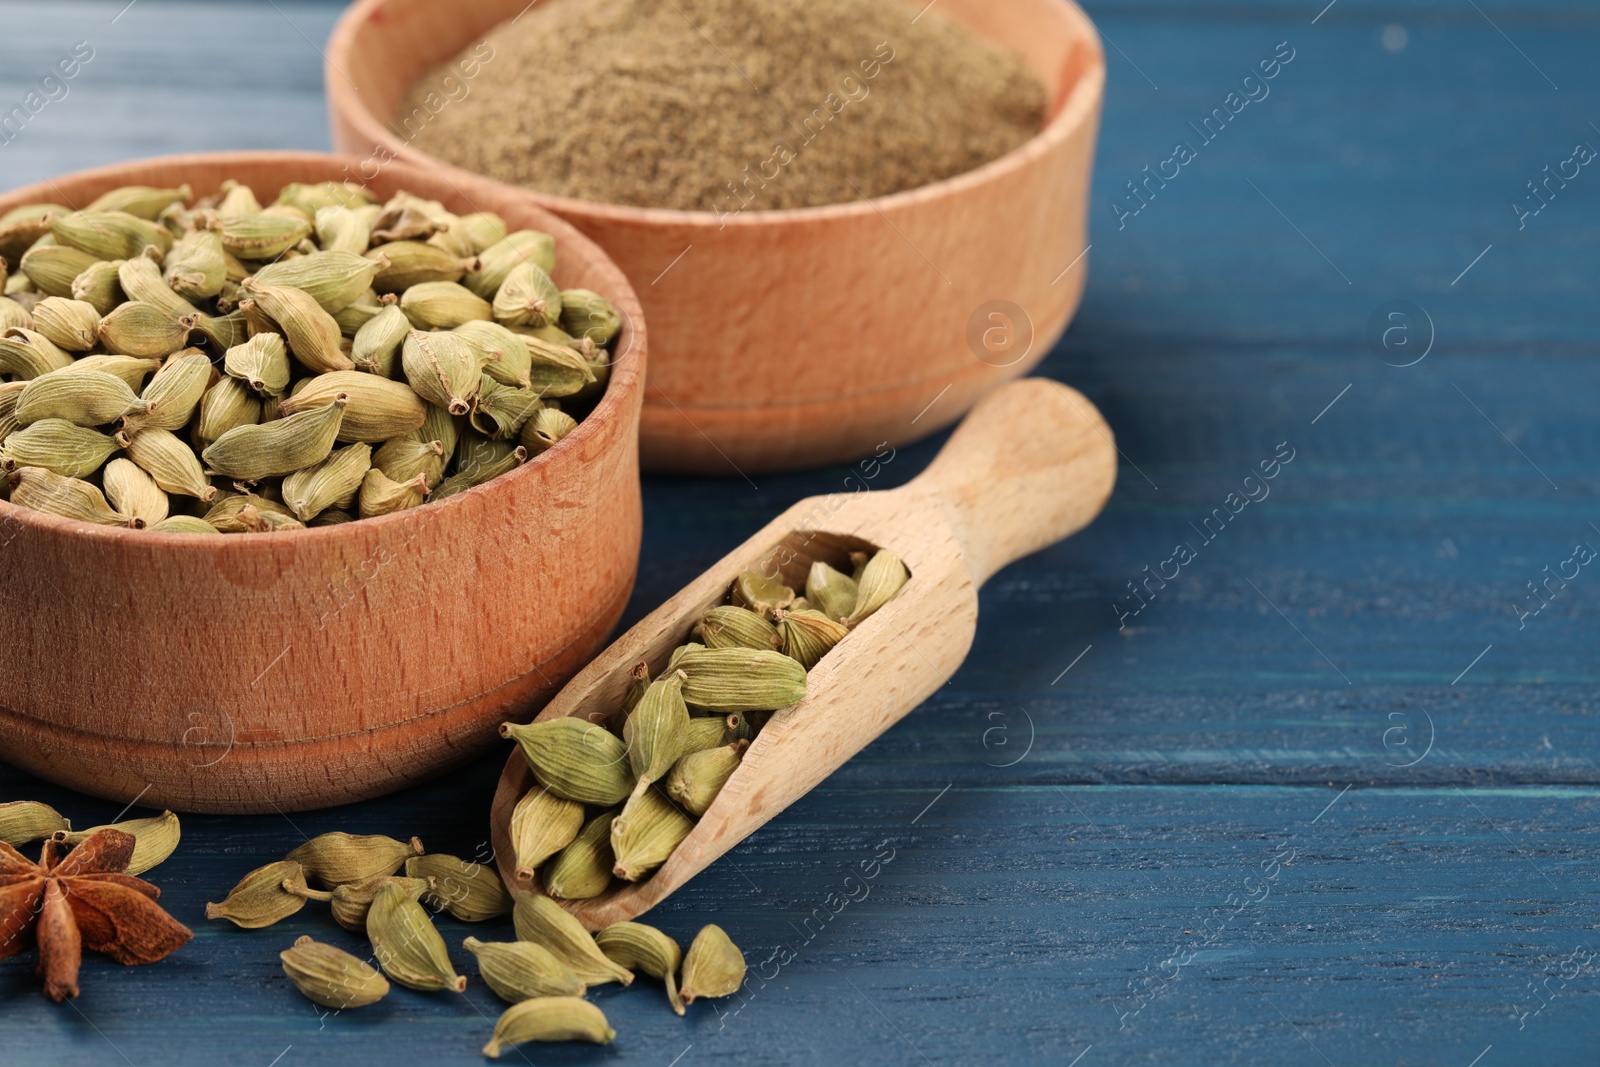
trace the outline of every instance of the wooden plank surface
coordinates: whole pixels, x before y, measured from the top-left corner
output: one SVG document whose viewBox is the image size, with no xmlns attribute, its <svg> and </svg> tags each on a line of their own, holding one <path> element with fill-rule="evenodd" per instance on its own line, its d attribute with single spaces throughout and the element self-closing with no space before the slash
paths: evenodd
<svg viewBox="0 0 1600 1067">
<path fill-rule="evenodd" d="M 1528 586 L 1600 538 L 1594 249 L 1600 230 L 1600 178 L 1586 167 L 1520 230 L 1510 203 L 1581 140 L 1600 147 L 1599 12 L 1585 2 L 1104 2 L 1089 6 L 1107 36 L 1109 78 L 1083 312 L 1043 370 L 1086 391 L 1115 427 L 1125 463 L 1111 508 L 1089 531 L 999 574 L 983 593 L 978 642 L 950 685 L 819 789 L 658 910 L 656 920 L 680 938 L 715 918 L 740 942 L 763 983 L 749 1000 L 674 1018 L 651 983 L 595 994 L 622 1035 L 612 1049 L 528 1049 L 527 1063 L 674 1063 L 1441 1064 L 1591 1063 L 1600 1028 L 1595 819 L 1600 788 L 1595 576 L 1585 566 L 1531 616 Z M 245 934 L 199 917 L 241 873 L 326 829 L 421 835 L 430 847 L 471 855 L 482 846 L 498 758 L 387 801 L 285 818 L 186 818 L 184 847 L 153 875 L 198 939 L 165 963 L 133 971 L 92 960 L 75 1008 L 46 1003 L 26 959 L 0 963 L 5 1064 L 473 1063 L 499 1005 L 477 980 L 462 999 L 398 991 L 380 1008 L 322 1020 L 282 979 L 275 954 L 303 932 L 358 947 L 313 907 L 274 930 Z M 0 3 L 0 101 L 18 97 L 75 40 L 93 41 L 95 60 L 0 155 L 5 186 L 135 155 L 231 147 L 326 147 L 318 48 L 338 10 L 328 3 Z M 841 469 L 744 481 L 648 480 L 643 570 L 627 621 L 636 620 L 797 498 L 844 487 Z M 1250 104 L 1120 230 L 1112 202 L 1282 42 L 1295 49 L 1262 101 Z M 0 799 L 44 798 L 84 825 L 116 817 L 120 805 L 76 797 L 0 767 Z M 1264 499 L 1196 531 L 1284 441 L 1295 451 Z M 1369 319 L 1409 300 L 1408 339 L 1435 338 L 1429 353 L 1368 342 Z M 1187 541 L 1196 557 L 1140 610 L 1128 591 Z M 875 484 L 900 485 L 932 459 L 937 441 L 900 451 Z M 221 52 L 225 70 L 188 60 Z M 470 929 L 444 921 L 452 945 Z"/>
</svg>

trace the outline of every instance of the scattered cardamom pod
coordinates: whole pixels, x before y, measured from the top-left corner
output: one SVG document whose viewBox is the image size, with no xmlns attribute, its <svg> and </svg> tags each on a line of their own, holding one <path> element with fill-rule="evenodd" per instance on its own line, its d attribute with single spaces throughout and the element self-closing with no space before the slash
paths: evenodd
<svg viewBox="0 0 1600 1067">
<path fill-rule="evenodd" d="M 71 831 L 70 822 L 48 805 L 33 801 L 0 802 L 0 842 L 16 847 L 49 837 L 59 831 Z"/>
<path fill-rule="evenodd" d="M 272 925 L 299 912 L 304 907 L 307 898 L 286 888 L 286 884 L 305 889 L 305 873 L 299 862 L 284 860 L 262 866 L 245 875 L 221 903 L 207 903 L 205 912 L 208 919 L 227 919 L 243 929 L 258 929 Z"/>
<path fill-rule="evenodd" d="M 681 1016 L 685 1014 L 685 1006 L 678 993 L 676 975 L 683 961 L 683 953 L 676 941 L 656 928 L 638 922 L 617 922 L 595 934 L 596 943 L 607 956 L 619 965 L 661 980 L 665 983 L 669 1003 L 675 1013 Z"/>
<path fill-rule="evenodd" d="M 388 995 L 390 983 L 374 968 L 343 950 L 315 941 L 310 936 L 301 936 L 292 948 L 279 953 L 284 972 L 299 991 L 316 1004 L 339 1011 L 370 1005 Z"/>
<path fill-rule="evenodd" d="M 352 932 L 364 934 L 370 909 L 379 892 L 389 885 L 398 886 L 412 900 L 420 901 L 431 887 L 426 879 L 389 875 L 354 884 L 339 885 L 329 892 L 306 890 L 305 894 L 309 899 L 326 901 L 330 906 L 330 914 L 340 926 Z"/>
<path fill-rule="evenodd" d="M 342 832 L 330 832 L 318 836 L 294 849 L 285 859 L 302 864 L 308 878 L 315 880 L 330 888 L 361 883 L 396 873 L 408 858 L 425 854 L 421 842 L 413 836 L 407 843 L 382 835 L 354 835 Z"/>
<path fill-rule="evenodd" d="M 380 967 L 387 976 L 407 988 L 423 992 L 450 990 L 460 993 L 465 990 L 467 979 L 456 973 L 443 940 L 422 906 L 397 885 L 389 884 L 379 891 L 372 903 L 367 918 L 367 933 Z"/>
<path fill-rule="evenodd" d="M 617 1036 L 600 1009 L 587 1001 L 574 997 L 540 997 L 516 1004 L 506 1010 L 497 1022 L 493 1037 L 483 1050 L 485 1057 L 497 1059 L 505 1049 L 524 1043 L 536 1041 L 549 1042 L 581 1040 L 603 1045 L 610 1043 Z"/>
<path fill-rule="evenodd" d="M 541 945 L 570 967 L 578 978 L 589 986 L 617 982 L 625 986 L 632 983 L 633 973 L 610 960 L 599 948 L 592 937 L 579 921 L 548 897 L 532 894 L 522 894 L 517 901 L 512 915 L 518 939 Z"/>
<path fill-rule="evenodd" d="M 681 997 L 684 1003 L 688 1004 L 701 997 L 712 998 L 727 996 L 737 992 L 746 975 L 746 963 L 742 954 L 721 927 L 713 924 L 702 928 L 685 956 L 682 969 Z"/>
<path fill-rule="evenodd" d="M 481 976 L 494 993 L 512 1005 L 535 998 L 557 996 L 582 997 L 588 988 L 569 966 L 544 947 L 527 941 L 490 943 L 469 936 L 462 944 L 477 959 Z"/>
<path fill-rule="evenodd" d="M 428 880 L 430 887 L 422 899 L 432 906 L 449 911 L 455 918 L 468 922 L 483 922 L 512 912 L 513 900 L 494 865 L 467 861 L 447 854 L 428 854 L 407 859 L 405 869 L 408 877 Z"/>
<path fill-rule="evenodd" d="M 132 857 L 123 873 L 138 876 L 152 869 L 170 857 L 180 843 L 181 831 L 178 816 L 171 811 L 166 811 L 157 816 L 92 827 L 81 831 L 69 831 L 64 836 L 64 843 L 75 847 L 99 831 L 110 828 L 119 830 L 135 837 L 135 846 Z"/>
</svg>

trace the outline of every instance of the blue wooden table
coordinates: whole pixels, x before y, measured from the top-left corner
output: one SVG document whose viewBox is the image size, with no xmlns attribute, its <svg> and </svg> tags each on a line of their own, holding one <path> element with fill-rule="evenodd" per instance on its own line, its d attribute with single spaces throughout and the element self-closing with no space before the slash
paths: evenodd
<svg viewBox="0 0 1600 1067">
<path fill-rule="evenodd" d="M 1110 68 L 1083 310 L 1043 371 L 1084 389 L 1114 425 L 1124 458 L 1116 497 L 1093 528 L 1000 574 L 982 594 L 982 627 L 968 664 L 935 699 L 651 916 L 681 939 L 714 918 L 743 945 L 759 979 L 749 999 L 674 1017 L 652 984 L 595 993 L 621 1035 L 610 1049 L 529 1047 L 537 1064 L 1335 1064 L 1594 1064 L 1600 1043 L 1599 674 L 1595 646 L 1600 574 L 1582 563 L 1600 544 L 1600 302 L 1596 301 L 1600 168 L 1578 161 L 1600 149 L 1600 11 L 1585 0 L 1216 0 L 1097 0 Z M 47 1003 L 26 960 L 0 964 L 0 1064 L 473 1064 L 500 1005 L 479 981 L 462 997 L 396 992 L 381 1006 L 325 1019 L 286 984 L 275 956 L 300 933 L 358 947 L 317 908 L 264 933 L 204 922 L 201 911 L 242 873 L 326 829 L 421 835 L 431 848 L 471 854 L 483 841 L 499 756 L 387 801 L 287 818 L 186 817 L 183 849 L 153 875 L 197 940 L 161 965 L 127 971 L 91 958 L 75 1005 Z M 95 164 L 170 151 L 327 145 L 320 53 L 336 4 L 0 3 L 0 101 L 6 108 L 79 40 L 95 57 L 0 153 L 4 187 Z M 632 622 L 798 497 L 839 489 L 843 468 L 755 481 L 648 480 L 644 558 Z M 119 811 L 0 767 L 0 799 L 43 798 L 87 826 Z M 932 458 L 937 442 L 901 451 L 882 483 L 905 482 Z M 1264 85 L 1243 78 L 1273 56 L 1292 55 Z M 1270 482 L 1245 478 L 1276 459 Z"/>
</svg>

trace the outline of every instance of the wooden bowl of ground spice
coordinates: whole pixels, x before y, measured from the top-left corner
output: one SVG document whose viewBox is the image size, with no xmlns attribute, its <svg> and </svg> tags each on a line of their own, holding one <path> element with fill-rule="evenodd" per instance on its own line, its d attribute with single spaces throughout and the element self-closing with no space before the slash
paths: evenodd
<svg viewBox="0 0 1600 1067">
<path fill-rule="evenodd" d="M 513 190 L 487 187 L 465 194 L 439 173 L 391 164 L 367 179 L 364 191 L 383 201 L 406 191 L 455 213 L 494 212 L 513 231 L 537 230 L 555 238 L 554 280 L 602 294 L 624 314 L 605 391 L 555 445 L 491 481 L 409 510 L 326 526 L 227 536 L 100 525 L 0 501 L 0 752 L 9 763 L 88 794 L 186 811 L 267 812 L 319 808 L 373 797 L 438 774 L 496 743 L 498 723 L 538 710 L 604 644 L 624 609 L 636 574 L 642 526 L 636 447 L 646 344 L 642 314 L 626 278 L 594 243 Z M 72 174 L 0 196 L 0 216 L 29 204 L 79 209 L 124 186 L 177 191 L 198 203 L 237 182 L 271 206 L 291 183 L 343 182 L 362 161 L 321 154 L 251 152 L 156 159 Z"/>
<path fill-rule="evenodd" d="M 640 436 L 646 469 L 731 475 L 840 462 L 914 440 L 953 422 L 991 389 L 1037 365 L 1064 331 L 1082 296 L 1087 267 L 1087 205 L 1105 69 L 1097 32 L 1082 11 L 1065 0 L 914 0 L 542 0 L 487 0 L 467 6 L 439 0 L 360 0 L 344 16 L 329 45 L 327 79 L 336 145 L 378 166 L 391 157 L 442 168 L 463 190 L 510 183 L 605 247 L 638 288 L 652 331 L 652 363 Z"/>
</svg>

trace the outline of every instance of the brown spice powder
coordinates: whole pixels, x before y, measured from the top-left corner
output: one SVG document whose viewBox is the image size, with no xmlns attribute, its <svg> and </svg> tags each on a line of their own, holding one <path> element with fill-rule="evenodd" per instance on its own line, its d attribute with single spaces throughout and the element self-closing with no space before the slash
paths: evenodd
<svg viewBox="0 0 1600 1067">
<path fill-rule="evenodd" d="M 506 182 L 579 199 L 629 205 L 726 212 L 815 206 L 895 193 L 968 172 L 1017 148 L 1041 130 L 1046 112 L 1046 87 L 1021 58 L 939 15 L 894 0 L 542 0 L 515 24 L 501 27 L 474 50 L 477 75 L 464 83 L 453 62 L 418 82 L 395 125 L 421 151 Z"/>
</svg>

